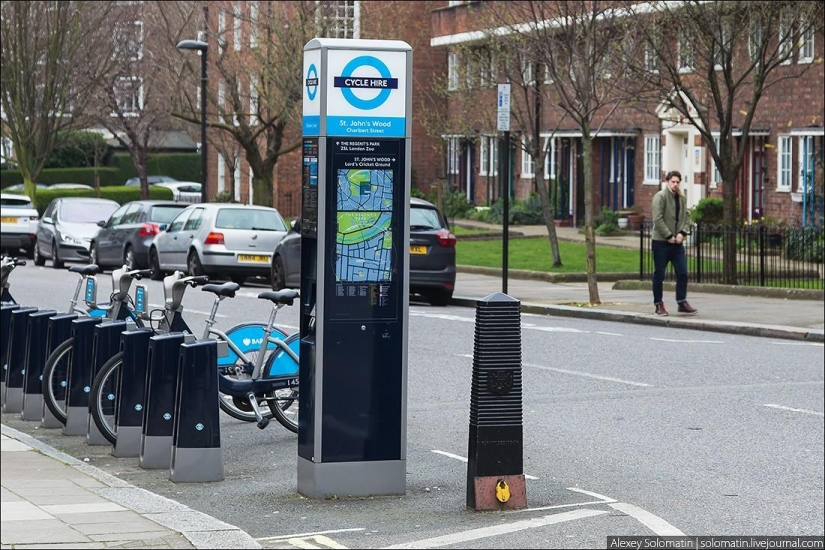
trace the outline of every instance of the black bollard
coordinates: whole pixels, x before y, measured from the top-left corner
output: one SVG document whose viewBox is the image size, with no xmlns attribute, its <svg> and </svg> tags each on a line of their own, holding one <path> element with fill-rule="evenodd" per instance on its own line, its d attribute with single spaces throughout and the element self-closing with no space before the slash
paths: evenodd
<svg viewBox="0 0 825 550">
<path fill-rule="evenodd" d="M 92 358 L 94 334 L 94 327 L 101 322 L 103 318 L 80 318 L 72 321 L 72 334 L 74 338 L 71 361 L 68 367 L 66 407 L 67 420 L 62 432 L 65 435 L 85 435 L 87 430 L 89 412 L 89 398 L 92 381 Z"/>
<path fill-rule="evenodd" d="M 522 374 L 520 302 L 505 294 L 497 293 L 477 301 L 471 399 L 467 480 L 467 507 L 476 510 L 518 509 L 527 507 L 525 481 L 523 473 Z"/>
<path fill-rule="evenodd" d="M 25 369 L 23 389 L 23 398 L 22 419 L 28 421 L 41 421 L 44 404 L 42 390 L 43 368 L 47 358 L 47 336 L 49 319 L 57 313 L 53 310 L 41 310 L 29 316 L 26 346 Z"/>
<path fill-rule="evenodd" d="M 26 336 L 28 329 L 28 319 L 31 314 L 37 312 L 37 308 L 31 307 L 22 307 L 11 312 L 9 344 L 6 377 L 5 398 L 3 408 L 4 412 L 22 413 L 23 397 L 23 385 L 25 369 Z"/>
<path fill-rule="evenodd" d="M 117 438 L 111 454 L 116 457 L 140 457 L 144 402 L 147 374 L 147 359 L 150 339 L 154 332 L 150 329 L 138 329 L 138 330 L 123 332 L 121 336 L 121 349 L 123 353 L 123 361 L 118 383 L 116 404 L 117 408 L 115 416 Z"/>
<path fill-rule="evenodd" d="M 169 479 L 174 482 L 202 482 L 221 481 L 224 477 L 223 458 L 220 440 L 220 429 L 217 357 L 217 340 L 204 340 L 181 345 L 178 378 L 175 405 L 172 455 Z"/>
<path fill-rule="evenodd" d="M 128 325 L 126 321 L 107 321 L 94 326 L 91 381 L 93 382 L 105 363 L 120 351 L 121 336 L 123 332 L 127 330 Z M 86 444 L 94 446 L 109 445 L 109 441 L 101 434 L 91 415 L 91 407 L 99 406 L 90 399 L 86 435 Z M 103 413 L 114 416 L 116 378 L 110 378 L 107 382 L 104 392 L 110 399 Z"/>
<path fill-rule="evenodd" d="M 11 312 L 21 308 L 16 304 L 0 306 L 0 368 L 0 397 L 0 408 L 2 408 L 5 402 L 6 375 L 8 368 L 8 359 L 7 355 L 9 347 L 11 318 Z"/>
<path fill-rule="evenodd" d="M 154 468 L 170 468 L 171 462 L 173 423 L 180 346 L 184 341 L 184 335 L 180 332 L 150 337 L 147 365 L 147 378 L 144 405 L 143 427 L 140 456 L 140 466 L 147 469 Z"/>
<path fill-rule="evenodd" d="M 72 336 L 72 321 L 78 318 L 78 314 L 66 314 L 53 315 L 48 321 L 46 359 L 65 341 Z M 54 416 L 49 408 L 44 403 L 42 413 L 41 427 L 46 428 L 62 428 L 64 424 Z M 58 385 L 52 390 L 57 400 L 65 403 L 67 391 L 68 379 L 68 369 L 67 371 L 58 374 L 62 374 L 62 380 L 56 379 Z"/>
</svg>

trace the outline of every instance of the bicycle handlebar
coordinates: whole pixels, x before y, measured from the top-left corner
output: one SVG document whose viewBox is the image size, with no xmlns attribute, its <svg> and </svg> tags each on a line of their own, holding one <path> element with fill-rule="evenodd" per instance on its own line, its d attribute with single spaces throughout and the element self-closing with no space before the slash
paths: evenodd
<svg viewBox="0 0 825 550">
<path fill-rule="evenodd" d="M 143 278 L 144 277 L 149 277 L 153 274 L 153 270 L 151 269 L 143 269 L 145 270 L 140 270 L 136 273 L 134 275 L 135 278 L 139 280 Z"/>
</svg>

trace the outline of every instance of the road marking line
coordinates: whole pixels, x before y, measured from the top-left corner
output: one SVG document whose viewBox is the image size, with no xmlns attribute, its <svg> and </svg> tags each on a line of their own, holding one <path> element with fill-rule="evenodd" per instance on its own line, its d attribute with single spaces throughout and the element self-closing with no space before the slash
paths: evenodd
<svg viewBox="0 0 825 550">
<path fill-rule="evenodd" d="M 389 546 L 388 549 L 413 549 L 436 548 L 449 545 L 460 544 L 479 539 L 503 535 L 527 529 L 541 527 L 569 521 L 602 515 L 608 512 L 589 509 L 582 509 L 526 520 L 522 520 L 507 524 L 485 527 L 438 537 Z"/>
<path fill-rule="evenodd" d="M 637 520 L 653 531 L 657 536 L 685 536 L 684 533 L 663 519 L 634 505 L 626 503 L 610 503 L 609 506 Z"/>
<path fill-rule="evenodd" d="M 694 343 L 721 344 L 726 343 L 722 341 L 706 340 L 693 340 L 671 339 L 651 337 L 649 339 L 651 340 L 667 342 L 680 343 Z"/>
<path fill-rule="evenodd" d="M 306 549 L 317 549 L 321 547 L 316 546 L 302 539 L 296 538 L 286 540 L 288 543 L 299 548 Z"/>
<path fill-rule="evenodd" d="M 459 460 L 467 464 L 468 459 L 462 456 L 447 452 L 438 450 L 432 450 L 432 452 L 438 454 L 451 458 Z M 528 474 L 524 474 L 526 479 L 538 480 L 539 478 Z"/>
<path fill-rule="evenodd" d="M 618 502 L 614 500 L 609 501 L 599 500 L 589 501 L 577 503 L 557 505 L 548 506 L 507 511 L 506 514 L 529 512 L 533 512 L 551 510 L 557 509 L 574 507 L 597 504 L 604 504 L 610 502 Z"/>
<path fill-rule="evenodd" d="M 777 345 L 805 346 L 810 346 L 821 347 L 825 346 L 825 344 L 821 343 L 811 342 L 771 342 L 772 344 Z"/>
<path fill-rule="evenodd" d="M 329 548 L 340 549 L 347 549 L 347 547 L 340 544 L 325 536 L 321 535 L 316 535 L 313 539 L 320 544 Z"/>
<path fill-rule="evenodd" d="M 651 384 L 630 381 L 622 379 L 591 374 L 582 372 L 556 368 L 530 363 L 523 363 L 522 365 L 526 367 L 530 367 L 557 372 L 601 380 L 626 384 L 641 387 L 655 387 Z M 455 354 L 455 356 L 472 359 L 475 357 L 471 354 Z"/>
<path fill-rule="evenodd" d="M 185 312 L 195 314 L 207 316 L 211 315 L 211 312 L 208 312 L 190 309 L 186 309 Z M 151 308 L 164 309 L 164 305 L 158 304 L 149 304 L 150 309 Z M 220 314 L 216 314 L 216 317 L 221 318 L 226 318 L 229 316 Z"/>
<path fill-rule="evenodd" d="M 547 332 L 555 332 L 578 333 L 587 333 L 590 331 L 585 331 L 577 329 L 565 327 L 546 327 L 532 326 L 528 326 L 524 328 L 527 328 L 531 330 L 535 330 Z"/>
<path fill-rule="evenodd" d="M 542 365 L 527 363 L 523 363 L 523 365 L 535 368 L 584 377 L 588 378 L 625 384 L 640 387 L 653 387 L 652 384 L 637 382 L 611 377 L 596 375 L 578 371 L 549 367 Z"/>
<path fill-rule="evenodd" d="M 622 334 L 608 332 L 596 331 L 596 334 L 606 335 L 613 336 L 625 336 Z"/>
<path fill-rule="evenodd" d="M 568 487 L 567 490 L 587 495 L 598 499 L 604 502 L 609 503 L 617 502 L 617 500 L 610 497 L 593 492 L 573 487 Z"/>
<path fill-rule="evenodd" d="M 316 532 L 312 532 L 292 534 L 257 538 L 253 540 L 260 541 L 272 541 L 306 537 L 314 537 L 312 536 L 349 532 L 355 532 L 364 531 L 366 528 L 342 528 L 344 529 L 325 530 Z"/>
<path fill-rule="evenodd" d="M 765 404 L 764 407 L 772 408 L 782 410 L 801 413 L 814 415 L 819 416 L 825 416 L 825 413 L 811 410 L 805 409 L 792 408 L 775 404 Z"/>
</svg>

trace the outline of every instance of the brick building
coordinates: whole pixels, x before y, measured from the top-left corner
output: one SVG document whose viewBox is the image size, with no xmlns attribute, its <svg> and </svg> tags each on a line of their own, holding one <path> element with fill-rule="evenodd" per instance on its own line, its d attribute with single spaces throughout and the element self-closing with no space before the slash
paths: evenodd
<svg viewBox="0 0 825 550">
<path fill-rule="evenodd" d="M 742 115 L 734 119 L 733 135 L 738 147 L 745 147 L 743 166 L 736 183 L 741 218 L 748 220 L 769 216 L 793 223 L 816 221 L 822 214 L 821 200 L 812 206 L 802 190 L 812 189 L 816 171 L 820 173 L 823 153 L 823 106 L 825 82 L 822 59 L 825 44 L 822 21 L 817 21 L 814 31 L 800 34 L 787 29 L 784 33 L 793 52 L 787 64 L 776 69 L 777 76 L 789 79 L 767 90 L 760 102 L 746 143 L 741 140 Z M 679 170 L 683 175 L 682 187 L 692 208 L 705 196 L 721 196 L 721 179 L 701 134 L 663 102 L 648 102 L 643 109 L 620 104 L 593 141 L 594 213 L 604 206 L 616 211 L 637 204 L 649 213 L 650 203 L 668 170 Z M 490 2 L 452 2 L 431 11 L 432 46 L 446 53 L 448 78 L 447 119 L 459 115 L 453 126 L 459 130 L 443 133 L 445 155 L 443 161 L 446 177 L 475 204 L 487 204 L 500 196 L 500 135 L 495 132 L 495 83 L 501 80 L 501 66 L 479 65 L 477 52 L 468 61 L 467 52 L 483 51 L 491 34 L 506 32 L 506 27 L 490 27 Z M 557 218 L 577 224 L 583 223 L 584 207 L 581 133 L 576 125 L 548 109 L 541 120 L 541 135 L 549 151 L 544 173 L 550 175 L 551 196 L 557 207 Z M 515 183 L 513 193 L 516 199 L 525 199 L 535 188 L 533 159 L 519 147 L 512 146 L 511 157 Z M 693 58 L 686 44 L 679 43 L 679 63 Z M 474 109 L 485 113 L 471 117 L 466 108 L 467 101 L 479 106 Z M 701 73 L 685 63 L 679 73 Z M 514 140 L 525 139 L 514 126 Z M 788 29 L 798 28 L 794 21 L 787 22 Z M 534 70 L 528 62 L 521 70 Z M 597 114 L 594 128 L 602 123 Z M 733 47 L 745 50 L 747 43 Z"/>
</svg>

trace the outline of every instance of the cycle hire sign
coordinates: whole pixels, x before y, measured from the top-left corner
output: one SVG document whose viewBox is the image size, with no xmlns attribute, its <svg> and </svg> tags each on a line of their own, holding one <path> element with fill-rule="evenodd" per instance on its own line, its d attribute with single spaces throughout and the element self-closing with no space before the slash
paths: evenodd
<svg viewBox="0 0 825 550">
<path fill-rule="evenodd" d="M 373 51 L 329 50 L 327 62 L 327 136 L 369 137 L 404 137 L 406 129 L 406 97 L 407 53 L 402 51 Z"/>
<path fill-rule="evenodd" d="M 303 135 L 308 136 L 318 136 L 320 132 L 320 124 L 321 102 L 320 85 L 321 49 L 305 51 L 304 56 L 303 78 L 304 76 L 303 97 Z"/>
</svg>

